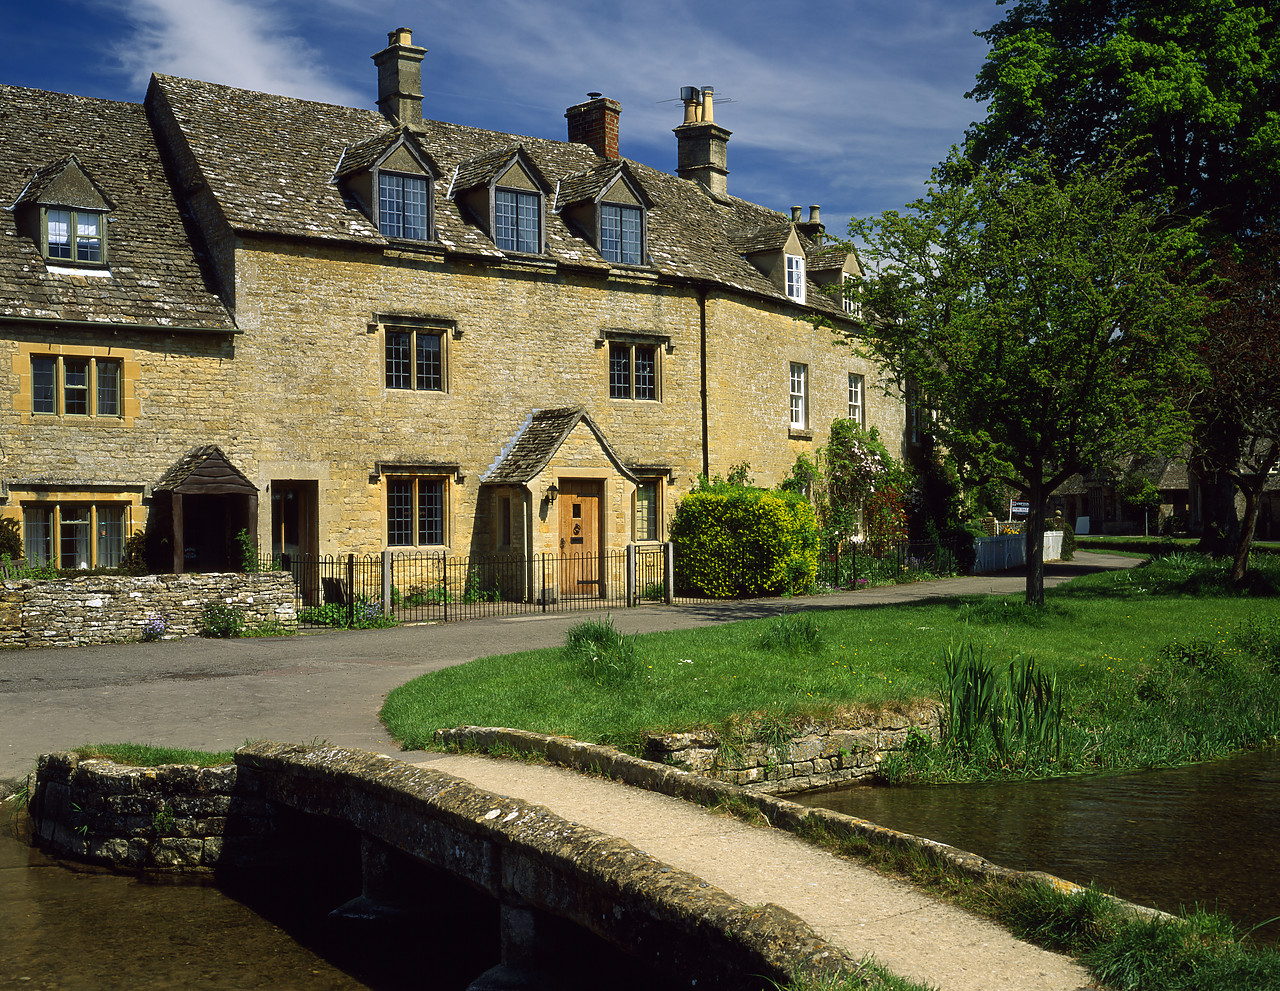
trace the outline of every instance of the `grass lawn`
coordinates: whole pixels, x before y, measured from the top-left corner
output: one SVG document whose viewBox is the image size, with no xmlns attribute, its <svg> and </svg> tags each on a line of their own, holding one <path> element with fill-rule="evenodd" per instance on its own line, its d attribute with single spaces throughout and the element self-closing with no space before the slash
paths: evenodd
<svg viewBox="0 0 1280 991">
<path fill-rule="evenodd" d="M 1129 571 L 1086 576 L 1047 592 L 1044 610 L 1027 609 L 1018 597 L 970 597 L 939 603 L 813 611 L 704 629 L 627 637 L 635 656 L 613 673 L 561 648 L 490 657 L 421 677 L 391 692 L 381 714 L 390 731 L 408 748 L 430 747 L 434 729 L 467 724 L 519 728 L 636 749 L 645 731 L 670 731 L 754 721 L 775 726 L 842 709 L 873 708 L 948 697 L 942 669 L 947 648 L 971 643 L 1000 671 L 1017 655 L 1031 655 L 1064 696 L 1064 753 L 1050 762 L 970 760 L 967 767 L 915 768 L 915 776 L 950 779 L 1175 764 L 1215 757 L 1280 737 L 1280 633 L 1280 562 L 1260 558 L 1251 594 L 1227 588 L 1224 567 L 1178 553 Z"/>
</svg>

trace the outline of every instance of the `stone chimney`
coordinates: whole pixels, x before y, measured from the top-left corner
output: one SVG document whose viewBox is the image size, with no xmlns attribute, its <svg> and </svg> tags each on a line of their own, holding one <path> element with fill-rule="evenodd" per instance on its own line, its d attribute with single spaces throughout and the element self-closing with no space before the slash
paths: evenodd
<svg viewBox="0 0 1280 991">
<path fill-rule="evenodd" d="M 587 102 L 568 108 L 565 113 L 568 124 L 568 141 L 588 145 L 600 156 L 615 160 L 619 159 L 619 119 L 622 106 L 616 101 L 604 98 L 601 93 L 589 93 Z"/>
<path fill-rule="evenodd" d="M 680 177 L 697 181 L 713 194 L 727 195 L 727 142 L 732 133 L 713 122 L 713 88 L 707 85 L 701 89 L 686 86 L 681 89 L 681 98 L 684 104 L 684 122 L 674 130 L 678 144 L 677 173 Z"/>
<path fill-rule="evenodd" d="M 422 120 L 421 63 L 427 50 L 412 44 L 411 31 L 406 28 L 398 28 L 388 34 L 388 47 L 371 56 L 378 69 L 378 109 L 393 124 L 418 125 Z"/>
<path fill-rule="evenodd" d="M 800 223 L 800 206 L 792 207 L 793 221 L 800 232 L 817 243 L 822 243 L 825 233 L 825 225 L 820 220 L 820 205 L 809 205 L 809 217 L 807 222 Z"/>
</svg>

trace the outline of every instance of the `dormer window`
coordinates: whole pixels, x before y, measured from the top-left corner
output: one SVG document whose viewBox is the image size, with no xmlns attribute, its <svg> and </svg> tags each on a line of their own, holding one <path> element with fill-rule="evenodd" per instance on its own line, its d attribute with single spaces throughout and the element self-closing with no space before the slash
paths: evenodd
<svg viewBox="0 0 1280 991">
<path fill-rule="evenodd" d="M 104 218 L 102 213 L 80 210 L 45 208 L 45 254 L 49 259 L 72 261 L 79 264 L 102 264 L 104 260 Z"/>
<path fill-rule="evenodd" d="M 387 237 L 421 240 L 430 240 L 430 183 L 426 178 L 379 171 L 379 198 L 378 219 L 380 232 Z"/>
<path fill-rule="evenodd" d="M 434 238 L 433 221 L 434 181 L 437 173 L 436 166 L 419 144 L 416 136 L 405 127 L 387 130 L 344 149 L 334 176 L 346 195 L 374 223 L 382 237 L 400 240 L 429 241 Z"/>
<path fill-rule="evenodd" d="M 448 196 L 459 203 L 463 215 L 473 218 L 502 252 L 540 255 L 544 249 L 545 233 L 544 201 L 551 187 L 521 145 L 515 145 L 489 152 L 460 163 L 454 174 Z"/>
<path fill-rule="evenodd" d="M 800 304 L 805 302 L 805 260 L 803 256 L 787 253 L 786 258 L 786 295 Z"/>
<path fill-rule="evenodd" d="M 38 243 L 41 255 L 52 264 L 105 267 L 107 260 L 107 214 L 115 207 L 102 189 L 86 171 L 74 154 L 46 166 L 35 173 L 12 206 L 18 229 Z"/>
<path fill-rule="evenodd" d="M 556 211 L 564 217 L 571 231 L 594 245 L 602 258 L 611 263 L 626 265 L 645 265 L 646 210 L 654 204 L 626 163 L 610 161 L 583 172 L 567 176 L 560 181 L 556 197 Z"/>
<path fill-rule="evenodd" d="M 494 198 L 495 222 L 495 244 L 504 251 L 538 253 L 541 249 L 541 197 L 535 193 L 513 190 L 496 189 Z"/>
<path fill-rule="evenodd" d="M 603 203 L 600 208 L 600 253 L 606 260 L 623 264 L 638 265 L 642 263 L 642 247 L 643 213 L 641 208 Z"/>
</svg>

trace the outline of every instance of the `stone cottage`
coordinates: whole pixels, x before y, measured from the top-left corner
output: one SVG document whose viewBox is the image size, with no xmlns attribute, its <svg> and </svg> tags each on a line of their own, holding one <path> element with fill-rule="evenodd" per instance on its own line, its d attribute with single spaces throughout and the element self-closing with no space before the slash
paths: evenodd
<svg viewBox="0 0 1280 991">
<path fill-rule="evenodd" d="M 758 484 L 772 485 L 824 442 L 833 418 L 855 417 L 892 439 L 904 436 L 903 404 L 881 390 L 879 372 L 810 321 L 817 314 L 854 333 L 860 327 L 837 293 L 857 262 L 823 250 L 817 207 L 806 222 L 730 195 L 726 129 L 714 120 L 712 93 L 686 87 L 676 132 L 677 176 L 620 156 L 620 104 L 597 93 L 567 111 L 567 141 L 525 137 L 432 120 L 422 114 L 423 50 L 400 28 L 377 55 L 377 113 L 156 74 L 141 106 L 0 86 L 0 381 L 4 444 L 0 454 L 0 514 L 21 519 L 28 559 L 71 567 L 114 566 L 128 534 L 145 525 L 168 541 L 174 570 L 216 570 L 230 563 L 233 534 L 248 528 L 264 553 L 295 555 L 426 548 L 461 555 L 607 550 L 662 540 L 676 502 L 701 474 L 720 475 L 747 461 Z"/>
</svg>

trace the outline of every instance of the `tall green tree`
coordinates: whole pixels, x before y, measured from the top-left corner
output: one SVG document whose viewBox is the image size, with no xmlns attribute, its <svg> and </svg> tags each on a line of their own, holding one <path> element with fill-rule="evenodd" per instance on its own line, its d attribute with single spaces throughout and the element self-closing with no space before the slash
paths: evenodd
<svg viewBox="0 0 1280 991">
<path fill-rule="evenodd" d="M 1189 424 L 1173 384 L 1192 378 L 1191 348 L 1197 339 L 1198 292 L 1176 276 L 1194 239 L 1194 227 L 1169 223 L 1166 211 L 1130 193 L 1133 166 L 1120 164 L 1104 169 L 1081 167 L 1065 180 L 1046 158 L 1034 155 L 1006 169 L 973 168 L 953 153 L 925 196 L 907 208 L 849 225 L 869 273 L 852 286 L 873 318 L 869 331 L 853 343 L 920 392 L 934 412 L 934 432 L 972 483 L 996 478 L 1018 490 L 1029 500 L 1027 602 L 1043 604 L 1043 537 L 1047 496 L 1071 475 L 1138 449 L 1175 449 L 1186 440 Z"/>
<path fill-rule="evenodd" d="M 1017 158 L 1029 150 L 1049 153 L 1065 172 L 1109 159 L 1120 147 L 1143 159 L 1133 178 L 1137 189 L 1170 196 L 1179 210 L 1207 219 L 1209 233 L 1235 237 L 1271 226 L 1280 186 L 1280 38 L 1271 4 L 1243 0 L 1018 0 L 999 23 L 980 35 L 992 45 L 970 97 L 987 102 L 987 114 L 968 134 L 968 153 L 974 161 L 986 164 Z"/>
<path fill-rule="evenodd" d="M 1202 543 L 1206 550 L 1233 556 L 1232 576 L 1237 582 L 1243 580 L 1259 514 L 1262 492 L 1269 475 L 1280 463 L 1280 238 L 1256 239 L 1244 248 L 1220 244 L 1215 250 L 1215 306 L 1208 319 L 1208 330 L 1198 349 L 1209 378 L 1193 395 L 1195 461 L 1198 473 L 1205 481 L 1206 502 L 1215 504 L 1205 516 L 1218 524 L 1207 527 Z M 1244 519 L 1238 521 L 1234 502 L 1237 489 L 1244 495 Z"/>
</svg>

